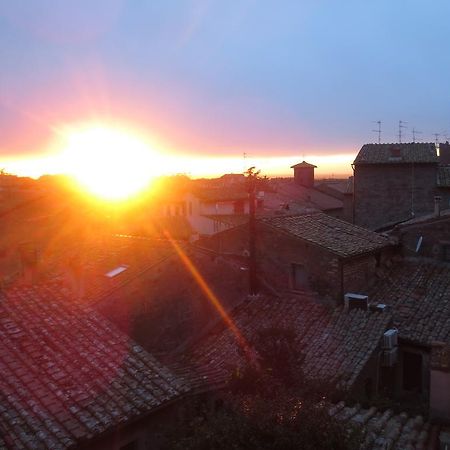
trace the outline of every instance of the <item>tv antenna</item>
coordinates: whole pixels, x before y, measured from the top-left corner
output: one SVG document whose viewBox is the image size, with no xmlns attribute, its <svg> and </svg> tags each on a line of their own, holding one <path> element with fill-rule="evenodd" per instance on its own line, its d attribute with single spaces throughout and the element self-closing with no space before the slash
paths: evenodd
<svg viewBox="0 0 450 450">
<path fill-rule="evenodd" d="M 439 143 L 439 137 L 442 135 L 439 133 L 433 133 L 433 134 L 435 137 L 435 145 L 437 146 Z"/>
<path fill-rule="evenodd" d="M 399 121 L 399 129 L 398 133 L 399 143 L 402 143 L 402 129 L 406 128 L 408 127 L 404 124 L 407 124 L 407 122 L 400 120 Z"/>
<path fill-rule="evenodd" d="M 381 142 L 381 131 L 382 133 L 381 126 L 382 123 L 379 119 L 378 121 L 374 121 L 374 123 L 378 124 L 378 129 L 374 130 L 371 131 L 374 132 L 378 134 L 378 144 L 382 143 Z"/>
<path fill-rule="evenodd" d="M 417 142 L 416 141 L 416 135 L 418 134 L 422 134 L 422 132 L 417 130 L 413 127 L 412 130 L 413 143 Z"/>
</svg>

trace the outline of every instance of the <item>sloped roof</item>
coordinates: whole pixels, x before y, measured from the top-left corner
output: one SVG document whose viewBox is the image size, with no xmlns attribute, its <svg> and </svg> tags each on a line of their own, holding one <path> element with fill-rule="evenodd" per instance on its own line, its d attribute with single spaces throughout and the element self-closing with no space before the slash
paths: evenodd
<svg viewBox="0 0 450 450">
<path fill-rule="evenodd" d="M 444 264 L 411 259 L 403 261 L 390 269 L 369 291 L 369 297 L 372 302 L 380 302 L 391 306 L 395 325 L 398 327 L 400 336 L 411 341 L 423 344 L 431 344 L 435 341 L 450 343 L 450 267 Z"/>
<path fill-rule="evenodd" d="M 450 166 L 439 166 L 438 171 L 438 181 L 437 183 L 439 187 L 450 187 Z"/>
<path fill-rule="evenodd" d="M 74 300 L 63 295 L 59 285 L 48 285 L 30 288 L 16 289 L 0 293 L 0 372 L 0 448 L 48 448 L 57 449 L 72 448 L 113 428 L 140 417 L 188 392 L 190 388 L 184 380 L 173 373 L 93 310 L 77 305 Z"/>
<path fill-rule="evenodd" d="M 413 163 L 437 163 L 438 159 L 435 144 L 431 143 L 392 143 L 388 144 L 364 144 L 354 161 L 354 165 L 373 164 L 390 164 Z"/>
<path fill-rule="evenodd" d="M 302 161 L 301 163 L 297 163 L 297 164 L 291 166 L 291 168 L 316 168 L 318 167 L 314 165 L 306 162 L 307 161 Z"/>
<path fill-rule="evenodd" d="M 293 216 L 285 216 L 269 217 L 261 219 L 262 223 L 317 245 L 341 257 L 345 257 L 354 256 L 374 251 L 390 245 L 389 239 L 379 234 L 322 213 L 309 214 Z"/>
<path fill-rule="evenodd" d="M 346 405 L 343 401 L 328 408 L 330 416 L 334 417 L 340 421 L 361 426 L 366 433 L 365 440 L 363 448 L 369 450 L 392 448 L 402 449 L 413 448 L 435 448 L 438 443 L 438 434 L 439 426 L 425 422 L 424 417 L 420 415 L 410 416 L 403 412 L 397 415 L 390 409 L 384 411 L 377 409 L 374 405 L 368 408 L 364 408 L 357 404 L 353 406 Z"/>
<path fill-rule="evenodd" d="M 169 257 L 175 253 L 170 243 L 148 238 L 144 238 L 122 235 L 99 235 L 96 237 L 95 233 L 90 237 L 81 236 L 77 242 L 71 242 L 64 238 L 59 241 L 55 239 L 47 246 L 40 250 L 39 268 L 48 279 L 68 281 L 69 273 L 75 276 L 84 284 L 83 302 L 92 304 L 102 297 L 162 263 Z M 116 276 L 110 278 L 105 275 L 119 266 L 125 266 L 126 270 Z"/>
<path fill-rule="evenodd" d="M 305 292 L 301 297 L 284 298 L 261 297 L 245 300 L 235 309 L 231 318 L 239 331 L 247 342 L 252 342 L 259 330 L 270 328 L 279 328 L 293 330 L 297 335 L 296 346 L 305 357 L 303 364 L 304 373 L 308 380 L 321 379 L 339 382 L 348 387 L 352 385 L 375 349 L 388 325 L 390 318 L 388 314 L 372 313 L 360 310 L 345 311 L 341 309 L 330 309 L 316 302 L 312 295 Z M 236 368 L 243 367 L 247 362 L 233 331 L 220 324 L 199 342 L 192 345 L 191 353 L 184 351 L 197 371 L 197 384 L 218 385 L 225 383 Z"/>
<path fill-rule="evenodd" d="M 304 209 L 325 211 L 343 209 L 343 204 L 342 200 L 337 199 L 332 196 L 322 192 L 314 188 L 305 187 L 295 183 L 293 178 L 285 179 L 270 180 L 270 187 L 273 188 L 273 192 L 265 192 L 263 209 L 267 211 L 280 210 L 280 204 L 289 204 L 290 210 L 294 212 L 306 212 Z"/>
</svg>

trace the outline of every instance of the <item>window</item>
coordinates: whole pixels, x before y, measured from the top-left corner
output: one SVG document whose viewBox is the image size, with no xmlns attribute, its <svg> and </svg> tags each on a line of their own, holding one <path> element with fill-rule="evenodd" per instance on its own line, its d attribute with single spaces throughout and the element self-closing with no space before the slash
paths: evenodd
<svg viewBox="0 0 450 450">
<path fill-rule="evenodd" d="M 126 265 L 121 265 L 117 267 L 106 273 L 105 272 L 105 276 L 109 278 L 113 278 L 120 274 L 128 269 L 128 266 Z"/>
</svg>

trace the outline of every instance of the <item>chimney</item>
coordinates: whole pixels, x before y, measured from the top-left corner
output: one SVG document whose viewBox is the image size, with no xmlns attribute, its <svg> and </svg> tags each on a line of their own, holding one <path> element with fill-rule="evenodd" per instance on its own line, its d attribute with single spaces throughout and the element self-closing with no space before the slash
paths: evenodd
<svg viewBox="0 0 450 450">
<path fill-rule="evenodd" d="M 314 170 L 317 166 L 310 164 L 303 160 L 301 163 L 291 166 L 294 170 L 294 179 L 295 183 L 304 187 L 314 187 Z"/>
<path fill-rule="evenodd" d="M 435 196 L 434 199 L 434 213 L 435 217 L 440 217 L 441 207 L 441 201 L 442 197 L 440 196 Z"/>
<path fill-rule="evenodd" d="M 442 165 L 450 165 L 450 145 L 448 141 L 444 142 L 446 143 L 440 143 L 439 146 L 439 164 Z"/>
</svg>

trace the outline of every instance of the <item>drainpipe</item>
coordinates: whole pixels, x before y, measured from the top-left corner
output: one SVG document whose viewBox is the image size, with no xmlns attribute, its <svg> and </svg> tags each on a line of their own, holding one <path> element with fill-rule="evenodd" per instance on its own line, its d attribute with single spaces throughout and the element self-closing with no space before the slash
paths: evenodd
<svg viewBox="0 0 450 450">
<path fill-rule="evenodd" d="M 355 195 L 356 191 L 355 186 L 355 166 L 353 162 L 351 165 L 353 173 L 353 184 L 352 203 L 352 223 L 355 224 Z"/>
</svg>

